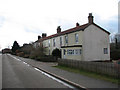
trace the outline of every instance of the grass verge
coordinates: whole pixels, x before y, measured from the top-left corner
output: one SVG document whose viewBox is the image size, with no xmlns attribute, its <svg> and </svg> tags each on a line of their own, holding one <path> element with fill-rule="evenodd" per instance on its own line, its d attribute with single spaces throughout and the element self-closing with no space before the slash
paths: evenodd
<svg viewBox="0 0 120 90">
<path fill-rule="evenodd" d="M 84 70 L 80 69 L 73 68 L 65 66 L 63 66 L 57 65 L 59 66 L 54 66 L 54 67 L 65 70 L 71 72 L 78 73 L 82 75 L 83 75 L 94 78 L 108 81 L 116 84 L 120 84 L 119 81 L 120 83 L 120 79 L 111 77 L 107 75 L 102 75 L 97 73 Z"/>
</svg>

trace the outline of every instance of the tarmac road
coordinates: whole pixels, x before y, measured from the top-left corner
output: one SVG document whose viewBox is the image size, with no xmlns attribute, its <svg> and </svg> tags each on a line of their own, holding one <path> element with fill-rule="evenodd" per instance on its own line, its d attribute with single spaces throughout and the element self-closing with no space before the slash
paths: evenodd
<svg viewBox="0 0 120 90">
<path fill-rule="evenodd" d="M 40 72 L 36 70 L 31 66 L 27 65 L 27 64 L 12 57 L 8 55 L 4 54 L 3 56 L 2 54 L 2 65 L 3 63 L 2 68 L 3 66 L 2 73 L 2 88 L 68 88 L 68 87 L 50 78 L 46 76 Z M 0 59 L 0 64 L 1 62 L 1 57 Z M 1 77 L 0 80 L 1 82 Z M 0 66 L 1 68 L 1 64 Z"/>
</svg>

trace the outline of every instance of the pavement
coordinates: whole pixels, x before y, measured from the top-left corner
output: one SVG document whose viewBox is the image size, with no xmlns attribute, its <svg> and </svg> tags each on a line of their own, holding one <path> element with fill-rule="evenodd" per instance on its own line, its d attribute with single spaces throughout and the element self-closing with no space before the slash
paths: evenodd
<svg viewBox="0 0 120 90">
<path fill-rule="evenodd" d="M 70 72 L 60 69 L 53 67 L 51 66 L 55 66 L 58 64 L 56 63 L 50 63 L 37 61 L 30 59 L 18 57 L 16 55 L 16 57 L 25 62 L 35 67 L 37 67 L 51 73 L 52 74 L 54 74 L 67 80 L 74 83 L 78 84 L 83 87 L 90 89 L 88 90 L 92 89 L 96 89 L 94 90 L 99 89 L 107 89 L 116 90 L 114 89 L 119 90 L 120 88 L 120 86 L 119 86 L 116 84 L 106 81 L 98 79 L 93 78 L 79 74 L 71 72 Z"/>
</svg>

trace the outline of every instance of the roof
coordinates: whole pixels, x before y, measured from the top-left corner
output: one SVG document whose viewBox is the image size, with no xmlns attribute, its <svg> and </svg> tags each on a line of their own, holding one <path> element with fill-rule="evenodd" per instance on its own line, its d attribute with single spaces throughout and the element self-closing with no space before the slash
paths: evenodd
<svg viewBox="0 0 120 90">
<path fill-rule="evenodd" d="M 89 24 L 83 24 L 85 25 L 78 26 L 64 31 L 56 34 L 51 35 L 47 37 L 43 38 L 38 41 L 41 41 L 46 40 L 52 38 L 63 35 L 74 32 L 81 30 L 84 30 L 87 26 L 88 28 Z"/>
<path fill-rule="evenodd" d="M 86 28 L 90 25 L 92 24 L 88 23 L 83 25 L 82 25 L 69 29 L 59 33 L 51 35 L 47 37 L 40 39 L 38 40 L 41 41 L 46 40 L 52 38 L 63 35 L 74 32 L 82 30 L 83 32 L 85 29 Z M 110 33 L 96 24 L 95 23 L 91 23 L 102 30 L 107 33 L 110 34 Z"/>
</svg>

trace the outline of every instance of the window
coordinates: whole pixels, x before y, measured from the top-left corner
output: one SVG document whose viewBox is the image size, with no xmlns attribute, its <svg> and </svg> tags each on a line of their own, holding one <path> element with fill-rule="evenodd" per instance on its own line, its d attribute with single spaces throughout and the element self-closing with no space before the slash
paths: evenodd
<svg viewBox="0 0 120 90">
<path fill-rule="evenodd" d="M 80 48 L 79 50 L 79 54 L 82 54 L 82 50 Z"/>
<path fill-rule="evenodd" d="M 55 48 L 55 39 L 53 39 L 53 45 Z"/>
<path fill-rule="evenodd" d="M 67 51 L 67 55 L 81 55 L 82 54 L 82 50 L 81 49 L 77 49 L 73 50 L 72 49 L 68 49 Z"/>
<path fill-rule="evenodd" d="M 62 37 L 60 37 L 60 46 L 62 46 Z"/>
<path fill-rule="evenodd" d="M 80 49 L 75 49 L 75 55 L 81 55 L 82 54 L 82 50 Z"/>
<path fill-rule="evenodd" d="M 104 48 L 104 54 L 108 54 L 108 48 Z"/>
<path fill-rule="evenodd" d="M 50 54 L 50 49 L 49 51 L 49 56 Z"/>
<path fill-rule="evenodd" d="M 48 42 L 49 48 L 50 46 L 50 39 Z"/>
<path fill-rule="evenodd" d="M 74 50 L 69 50 L 68 48 L 67 53 L 67 55 L 74 55 Z"/>
<path fill-rule="evenodd" d="M 65 36 L 65 43 L 68 44 L 68 38 L 69 37 Z"/>
<path fill-rule="evenodd" d="M 64 48 L 64 56 L 66 51 Z"/>
<path fill-rule="evenodd" d="M 75 34 L 75 42 L 78 43 L 78 34 Z"/>
</svg>

